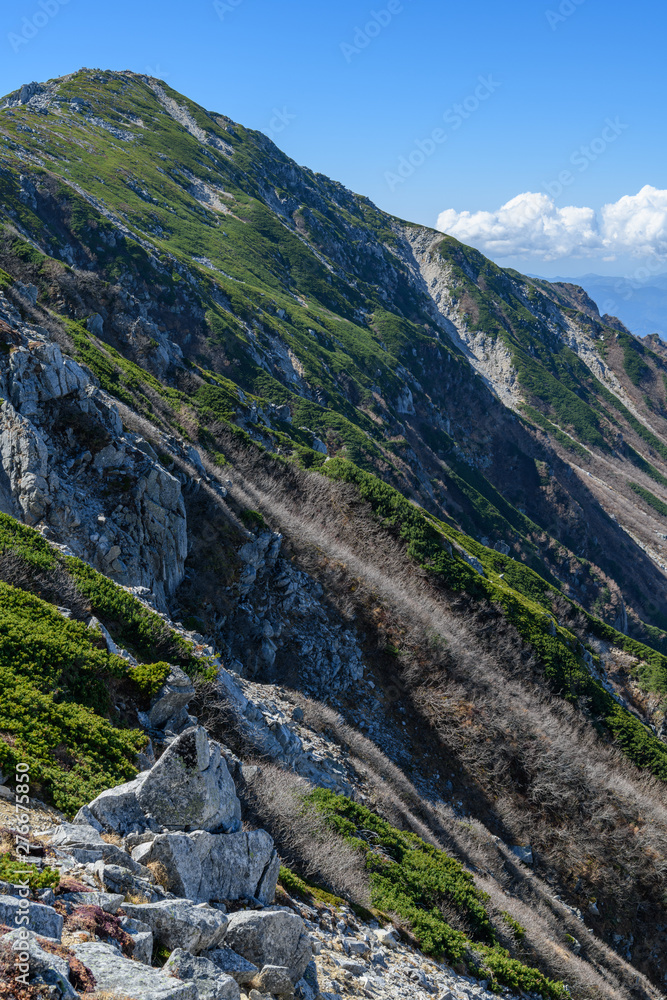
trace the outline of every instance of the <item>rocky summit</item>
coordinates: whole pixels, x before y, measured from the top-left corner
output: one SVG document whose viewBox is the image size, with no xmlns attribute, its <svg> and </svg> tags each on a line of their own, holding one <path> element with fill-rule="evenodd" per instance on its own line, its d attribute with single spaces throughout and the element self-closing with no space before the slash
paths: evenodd
<svg viewBox="0 0 667 1000">
<path fill-rule="evenodd" d="M 455 239 L 385 214 L 365 198 L 290 160 L 268 138 L 190 100 L 151 75 L 87 69 L 42 83 L 21 81 L 0 108 L 0 997 L 157 1000 L 389 998 L 595 1000 L 659 1000 L 667 980 L 667 354 L 659 337 L 637 337 L 573 283 L 543 281 L 498 266 Z"/>
</svg>

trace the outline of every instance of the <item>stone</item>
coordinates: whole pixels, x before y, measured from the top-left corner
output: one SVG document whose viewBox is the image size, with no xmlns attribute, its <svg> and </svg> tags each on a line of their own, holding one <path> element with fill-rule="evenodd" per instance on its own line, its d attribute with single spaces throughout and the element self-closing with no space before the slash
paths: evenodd
<svg viewBox="0 0 667 1000">
<path fill-rule="evenodd" d="M 41 947 L 37 936 L 34 932 L 17 929 L 4 936 L 0 941 L 0 948 L 5 947 L 12 948 L 15 955 L 28 953 L 29 977 L 30 983 L 36 986 L 42 984 L 52 987 L 58 992 L 53 994 L 65 1000 L 76 1000 L 78 994 L 72 986 L 69 980 L 69 964 L 64 958 L 53 954 Z"/>
<path fill-rule="evenodd" d="M 12 927 L 18 927 L 17 917 L 26 913 L 29 917 L 28 928 L 37 935 L 60 942 L 64 920 L 52 907 L 32 902 L 7 895 L 0 895 L 0 924 Z"/>
<path fill-rule="evenodd" d="M 51 846 L 56 847 L 104 847 L 105 843 L 99 831 L 87 823 L 63 823 L 56 828 L 51 838 Z"/>
<path fill-rule="evenodd" d="M 256 966 L 229 948 L 224 947 L 207 952 L 207 958 L 215 964 L 218 970 L 232 977 L 238 984 L 243 985 L 252 981 L 260 971 Z"/>
<path fill-rule="evenodd" d="M 513 846 L 511 849 L 519 860 L 528 865 L 533 865 L 533 854 L 531 846 Z"/>
<path fill-rule="evenodd" d="M 294 991 L 294 985 L 290 973 L 290 969 L 282 966 L 270 965 L 265 965 L 254 982 L 254 986 L 262 993 L 269 994 L 291 995 Z"/>
<path fill-rule="evenodd" d="M 132 953 L 132 958 L 140 963 L 149 965 L 151 964 L 153 949 L 153 934 L 149 925 L 139 920 L 134 919 L 123 915 L 120 919 L 120 923 L 123 930 L 132 937 L 134 946 Z"/>
<path fill-rule="evenodd" d="M 106 912 L 113 914 L 117 912 L 123 902 L 124 898 L 123 894 L 94 891 L 89 892 L 78 892 L 62 894 L 59 898 L 65 901 L 80 905 L 98 906 Z"/>
<path fill-rule="evenodd" d="M 123 957 L 113 946 L 96 941 L 74 944 L 73 949 L 76 956 L 92 973 L 95 978 L 98 992 L 107 991 L 112 998 L 139 997 L 143 1000 L 197 1000 L 197 990 L 193 983 L 180 981 L 172 977 L 161 969 L 155 969 Z"/>
<path fill-rule="evenodd" d="M 374 932 L 376 938 L 381 945 L 392 950 L 398 947 L 399 942 L 397 934 L 394 928 L 379 929 Z"/>
<path fill-rule="evenodd" d="M 239 986 L 235 979 L 222 973 L 216 965 L 206 957 L 195 957 L 183 949 L 176 949 L 172 953 L 164 967 L 164 972 L 177 976 L 180 980 L 193 982 L 196 986 L 199 1000 L 239 1000 L 240 996 Z"/>
<path fill-rule="evenodd" d="M 191 830 L 232 833 L 241 828 L 241 810 L 234 784 L 218 744 L 209 741 L 205 728 L 199 726 L 187 730 L 175 739 L 162 756 L 142 780 L 136 792 L 137 802 L 145 814 L 151 817 L 156 825 L 162 829 Z"/>
<path fill-rule="evenodd" d="M 349 959 L 341 962 L 341 968 L 353 975 L 359 977 L 363 975 L 368 971 L 366 966 L 358 962 Z"/>
<path fill-rule="evenodd" d="M 312 957 L 311 941 L 302 918 L 291 912 L 283 910 L 241 911 L 230 916 L 225 944 L 261 969 L 266 965 L 287 967 L 292 982 L 296 983 L 301 979 Z"/>
<path fill-rule="evenodd" d="M 344 947 L 348 954 L 357 955 L 366 955 L 370 950 L 370 946 L 367 942 L 354 938 L 348 937 L 343 940 Z"/>
<path fill-rule="evenodd" d="M 147 904 L 135 904 L 125 903 L 123 908 L 126 915 L 149 926 L 156 942 L 171 950 L 182 948 L 194 954 L 216 947 L 223 939 L 228 925 L 227 915 L 205 904 L 196 905 L 189 899 L 170 899 Z"/>
<path fill-rule="evenodd" d="M 150 727 L 160 729 L 174 716 L 187 706 L 194 693 L 194 687 L 190 679 L 185 672 L 176 666 L 172 666 L 171 670 L 163 686 L 156 696 L 148 713 L 148 719 Z"/>
<path fill-rule="evenodd" d="M 169 876 L 171 892 L 198 902 L 219 901 L 255 898 L 262 904 L 270 903 L 274 899 L 280 864 L 272 839 L 265 830 L 227 834 L 213 834 L 205 832 L 158 834 L 149 845 L 142 845 L 132 853 L 135 858 L 140 856 L 143 865 L 156 861 L 163 864 Z"/>
<path fill-rule="evenodd" d="M 128 895 L 141 896 L 145 902 L 155 902 L 164 897 L 164 893 L 157 890 L 149 879 L 140 878 L 133 874 L 124 867 L 113 865 L 105 865 L 102 860 L 94 865 L 95 874 L 108 892 L 120 894 L 124 897 Z"/>
<path fill-rule="evenodd" d="M 146 772 L 129 782 L 104 791 L 94 800 L 86 808 L 103 828 L 109 832 L 116 832 L 124 836 L 134 832 L 144 832 L 150 825 L 137 800 L 137 792 L 146 773 L 151 772 Z M 80 814 L 75 817 L 76 824 Z"/>
</svg>

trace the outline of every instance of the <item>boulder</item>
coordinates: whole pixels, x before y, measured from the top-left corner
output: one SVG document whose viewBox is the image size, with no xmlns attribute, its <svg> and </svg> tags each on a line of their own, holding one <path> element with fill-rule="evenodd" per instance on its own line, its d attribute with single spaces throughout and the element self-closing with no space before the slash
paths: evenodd
<svg viewBox="0 0 667 1000">
<path fill-rule="evenodd" d="M 241 810 L 234 784 L 218 744 L 209 742 L 206 731 L 203 727 L 195 727 L 187 730 L 174 740 L 154 766 L 144 777 L 136 793 L 137 801 L 144 813 L 152 818 L 158 828 L 177 830 L 200 830 L 231 833 L 241 829 Z"/>
<path fill-rule="evenodd" d="M 107 912 L 113 914 L 117 912 L 124 900 L 124 894 L 93 891 L 90 892 L 76 892 L 63 894 L 59 899 L 76 905 L 97 906 Z"/>
<path fill-rule="evenodd" d="M 27 926 L 34 934 L 60 942 L 64 920 L 62 916 L 51 907 L 6 895 L 0 895 L 0 924 L 12 927 L 18 927 L 17 919 L 20 915 L 28 914 L 29 920 Z"/>
<path fill-rule="evenodd" d="M 175 739 L 154 766 L 130 782 L 105 791 L 76 815 L 75 824 L 93 826 L 93 821 L 105 830 L 119 833 L 123 836 L 163 830 L 200 830 L 231 833 L 241 829 L 241 810 L 234 784 L 218 744 L 209 742 L 206 732 L 202 727 L 191 727 Z M 105 851 L 98 841 L 91 841 L 90 846 Z M 103 859 L 111 861 L 111 851 Z M 117 857 L 112 862 L 120 863 Z M 71 833 L 63 836 L 76 836 Z"/>
<path fill-rule="evenodd" d="M 190 679 L 185 672 L 176 666 L 172 666 L 171 670 L 164 684 L 156 696 L 148 713 L 148 726 L 157 729 L 163 729 L 174 716 L 180 716 L 194 694 L 194 687 Z"/>
<path fill-rule="evenodd" d="M 199 1000 L 239 1000 L 240 996 L 239 986 L 235 979 L 221 972 L 214 963 L 205 957 L 195 957 L 183 949 L 176 949 L 171 955 L 164 967 L 164 972 L 177 976 L 181 980 L 195 983 Z"/>
<path fill-rule="evenodd" d="M 296 983 L 301 979 L 312 957 L 312 947 L 311 940 L 301 916 L 285 910 L 241 911 L 230 916 L 225 943 L 226 945 L 261 969 L 267 965 L 288 968 L 291 982 Z"/>
<path fill-rule="evenodd" d="M 218 970 L 230 976 L 240 985 L 247 984 L 257 976 L 259 968 L 229 948 L 223 947 L 208 952 L 206 957 L 215 964 Z"/>
<path fill-rule="evenodd" d="M 51 846 L 67 850 L 79 863 L 90 863 L 94 864 L 99 861 L 104 861 L 107 865 L 120 867 L 126 869 L 138 877 L 150 880 L 151 876 L 150 872 L 137 862 L 125 851 L 113 844 L 106 842 L 98 831 L 88 824 L 76 824 L 62 823 L 51 837 Z"/>
<path fill-rule="evenodd" d="M 170 976 L 161 969 L 156 969 L 125 958 L 112 946 L 96 941 L 75 944 L 73 950 L 76 956 L 94 975 L 98 992 L 106 991 L 110 999 L 115 998 L 139 997 L 143 1000 L 197 1000 L 197 991 L 194 983 L 180 981 Z"/>
<path fill-rule="evenodd" d="M 143 864 L 160 861 L 168 873 L 170 890 L 180 896 L 201 902 L 255 898 L 265 905 L 274 899 L 280 863 L 271 836 L 264 830 L 227 834 L 212 834 L 201 831 L 178 834 L 160 834 L 149 844 L 140 845 L 133 853 L 134 857 L 140 856 Z"/>
<path fill-rule="evenodd" d="M 194 954 L 216 947 L 225 936 L 228 920 L 225 914 L 205 904 L 196 905 L 189 899 L 173 899 L 146 904 L 133 904 L 125 903 L 123 908 L 126 915 L 147 925 L 151 930 L 156 941 L 167 948 L 173 950 L 180 947 Z"/>
<path fill-rule="evenodd" d="M 88 822 L 88 812 L 106 831 L 119 833 L 123 836 L 137 832 L 143 832 L 153 826 L 145 815 L 137 800 L 137 792 L 148 772 L 144 772 L 131 781 L 104 791 L 85 808 L 86 814 L 81 809 L 75 818 L 75 824 L 81 820 Z"/>
<path fill-rule="evenodd" d="M 124 867 L 113 865 L 105 865 L 102 860 L 94 865 L 95 874 L 107 892 L 114 894 L 139 896 L 146 902 L 155 902 L 164 898 L 165 893 L 157 890 L 155 886 L 150 879 L 137 877 Z"/>
<path fill-rule="evenodd" d="M 290 969 L 280 966 L 266 965 L 256 979 L 254 985 L 261 993 L 266 994 L 278 995 L 292 994 L 294 990 L 294 985 L 290 973 Z"/>
<path fill-rule="evenodd" d="M 4 936 L 0 941 L 0 955 L 3 948 L 11 948 L 14 956 L 18 957 L 22 964 L 29 965 L 29 982 L 35 986 L 44 985 L 55 988 L 55 995 L 65 1000 L 76 1000 L 78 994 L 72 986 L 69 980 L 69 965 L 66 959 L 47 951 L 42 948 L 34 932 L 17 929 Z M 28 960 L 24 963 L 22 956 L 27 954 Z"/>
<path fill-rule="evenodd" d="M 149 965 L 151 964 L 153 948 L 153 935 L 150 926 L 142 921 L 133 919 L 127 916 L 120 917 L 120 924 L 123 930 L 132 937 L 134 947 L 132 953 L 132 958 L 140 963 Z"/>
</svg>

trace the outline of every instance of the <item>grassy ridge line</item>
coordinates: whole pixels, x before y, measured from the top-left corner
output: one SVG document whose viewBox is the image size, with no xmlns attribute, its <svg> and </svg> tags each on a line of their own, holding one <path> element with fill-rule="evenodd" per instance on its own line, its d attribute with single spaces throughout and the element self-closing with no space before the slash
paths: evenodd
<svg viewBox="0 0 667 1000">
<path fill-rule="evenodd" d="M 504 987 L 541 995 L 546 1000 L 565 1000 L 570 993 L 563 983 L 550 980 L 541 972 L 510 956 L 510 952 L 501 946 L 487 910 L 488 896 L 476 887 L 472 875 L 458 862 L 443 851 L 425 842 L 414 833 L 398 830 L 363 806 L 325 789 L 316 789 L 305 798 L 306 805 L 316 810 L 339 836 L 363 855 L 371 886 L 371 902 L 381 911 L 395 914 L 408 922 L 423 951 L 438 959 L 446 959 L 452 966 L 464 961 L 477 977 L 490 979 L 490 989 L 497 991 Z M 468 933 L 452 928 L 443 915 L 443 906 L 455 908 L 468 929 Z M 523 929 L 517 924 L 519 935 Z"/>
<path fill-rule="evenodd" d="M 362 498 L 371 505 L 377 516 L 407 543 L 407 555 L 455 591 L 464 591 L 477 599 L 500 604 L 523 639 L 533 647 L 543 666 L 545 676 L 554 690 L 575 704 L 581 697 L 588 699 L 594 719 L 616 742 L 630 760 L 667 781 L 667 747 L 631 713 L 622 707 L 590 673 L 583 659 L 584 650 L 575 635 L 555 622 L 543 603 L 552 588 L 528 567 L 513 566 L 514 579 L 529 596 L 499 578 L 496 566 L 509 568 L 512 561 L 484 547 L 425 514 L 390 486 L 342 459 L 332 459 L 320 471 L 329 478 L 354 484 Z M 643 679 L 667 685 L 667 658 L 620 633 L 587 614 L 589 625 L 595 634 L 644 659 L 648 665 L 642 675 Z M 449 552 L 448 537 L 475 553 L 485 564 L 486 577 L 482 577 L 463 560 Z"/>
</svg>

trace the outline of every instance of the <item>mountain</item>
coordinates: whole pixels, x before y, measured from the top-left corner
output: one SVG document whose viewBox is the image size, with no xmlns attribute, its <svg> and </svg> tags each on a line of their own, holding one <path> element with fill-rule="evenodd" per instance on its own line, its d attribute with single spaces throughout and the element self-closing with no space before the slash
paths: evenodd
<svg viewBox="0 0 667 1000">
<path fill-rule="evenodd" d="M 667 274 L 651 274 L 644 268 L 638 268 L 637 278 L 615 277 L 587 274 L 576 279 L 562 278 L 556 280 L 581 285 L 594 300 L 599 303 L 602 312 L 610 312 L 619 317 L 626 326 L 638 335 L 643 337 L 658 334 L 662 340 L 667 339 Z"/>
<path fill-rule="evenodd" d="M 150 722 L 149 698 L 177 665 L 196 679 L 191 711 L 226 747 L 265 770 L 246 804 L 246 818 L 266 827 L 298 876 L 351 901 L 357 872 L 345 851 L 366 851 L 376 819 L 452 855 L 488 897 L 487 943 L 508 953 L 487 976 L 496 984 L 532 991 L 514 960 L 583 997 L 657 996 L 667 973 L 664 859 L 667 839 L 667 353 L 659 338 L 638 339 L 575 284 L 539 280 L 500 267 L 448 236 L 393 218 L 341 185 L 292 162 L 266 138 L 142 75 L 87 69 L 60 79 L 25 85 L 0 103 L 1 552 L 4 608 L 0 766 L 12 769 L 27 754 L 41 794 L 68 814 L 130 774 L 146 733 L 161 750 L 172 732 Z M 452 960 L 455 934 L 475 935 L 475 916 L 456 891 L 443 902 L 427 862 L 410 857 L 408 896 L 372 877 L 367 902 L 393 917 L 419 948 Z M 346 842 L 335 872 L 291 810 L 293 773 L 340 796 L 331 821 Z M 370 865 L 403 864 L 410 850 L 383 826 Z M 485 979 L 487 966 L 461 944 L 460 961 Z M 92 616 L 104 630 L 95 653 L 85 626 Z M 38 709 L 39 725 L 26 716 L 16 690 Z M 52 627 L 65 613 L 77 623 L 71 634 Z M 16 635 L 36 635 L 23 652 Z"/>
</svg>

